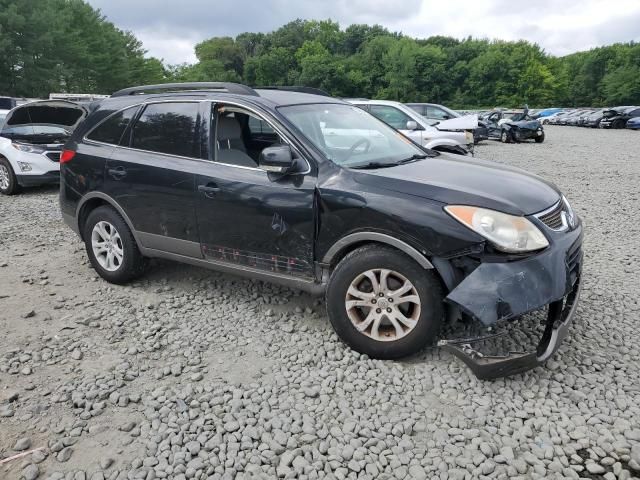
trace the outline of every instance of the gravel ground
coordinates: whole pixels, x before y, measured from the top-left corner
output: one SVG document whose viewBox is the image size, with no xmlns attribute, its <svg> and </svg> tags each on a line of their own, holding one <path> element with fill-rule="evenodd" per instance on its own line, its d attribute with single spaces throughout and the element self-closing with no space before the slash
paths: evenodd
<svg viewBox="0 0 640 480">
<path fill-rule="evenodd" d="M 639 206 L 640 162 L 638 132 L 549 127 L 545 144 L 503 145 L 492 141 L 478 147 L 478 156 L 529 169 L 559 184 L 585 222 L 587 230 L 583 296 L 570 337 L 547 366 L 516 377 L 489 382 L 478 381 L 457 359 L 434 348 L 404 362 L 374 361 L 353 352 L 340 343 L 329 326 L 322 302 L 302 293 L 168 262 L 154 262 L 146 278 L 121 288 L 104 282 L 89 268 L 81 242 L 60 221 L 55 188 L 34 189 L 20 196 L 0 198 L 0 439 L 0 459 L 39 449 L 0 465 L 0 479 L 231 479 L 274 478 L 383 479 L 584 478 L 625 479 L 640 475 L 640 399 L 638 331 L 640 277 L 637 252 L 640 235 L 635 209 Z"/>
</svg>

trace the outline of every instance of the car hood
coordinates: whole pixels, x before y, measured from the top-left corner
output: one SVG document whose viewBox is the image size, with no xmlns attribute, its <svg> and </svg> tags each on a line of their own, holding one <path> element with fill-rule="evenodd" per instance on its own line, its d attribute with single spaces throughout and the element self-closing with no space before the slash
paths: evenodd
<svg viewBox="0 0 640 480">
<path fill-rule="evenodd" d="M 533 129 L 533 130 L 537 129 L 542 126 L 541 125 L 539 121 L 535 120 L 525 120 L 521 121 L 512 121 L 504 122 L 513 125 L 519 127 L 517 128 L 526 129 Z"/>
<path fill-rule="evenodd" d="M 478 127 L 478 119 L 477 115 L 468 115 L 465 116 L 454 118 L 448 120 L 442 121 L 434 125 L 438 130 L 470 130 L 474 129 Z"/>
<path fill-rule="evenodd" d="M 39 143 L 51 141 L 62 141 L 68 137 L 89 112 L 83 105 L 63 100 L 46 100 L 26 103 L 11 110 L 7 115 L 0 131 L 0 136 L 27 142 Z M 47 134 L 38 132 L 46 132 L 48 127 L 58 127 L 67 131 L 65 133 Z"/>
<path fill-rule="evenodd" d="M 439 156 L 402 165 L 374 170 L 357 170 L 356 181 L 374 187 L 414 195 L 446 204 L 472 205 L 496 210 L 515 215 L 528 215 L 542 211 L 556 203 L 560 198 L 560 193 L 556 186 L 537 176 L 516 168 L 486 161 L 441 153 Z"/>
</svg>

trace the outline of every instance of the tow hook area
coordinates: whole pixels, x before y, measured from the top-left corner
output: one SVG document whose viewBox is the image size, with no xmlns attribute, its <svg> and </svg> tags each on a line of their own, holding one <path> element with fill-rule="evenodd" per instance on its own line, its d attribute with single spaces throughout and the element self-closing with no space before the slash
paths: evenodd
<svg viewBox="0 0 640 480">
<path fill-rule="evenodd" d="M 478 346 L 507 335 L 503 332 L 468 338 L 439 340 L 438 345 L 464 362 L 480 380 L 489 380 L 521 373 L 541 365 L 555 353 L 566 336 L 576 310 L 581 287 L 580 280 L 578 276 L 571 292 L 564 299 L 551 303 L 548 307 L 548 312 L 544 330 L 535 351 L 526 352 L 510 351 L 502 355 L 486 354 L 479 350 Z M 519 322 L 518 318 L 511 322 Z"/>
</svg>

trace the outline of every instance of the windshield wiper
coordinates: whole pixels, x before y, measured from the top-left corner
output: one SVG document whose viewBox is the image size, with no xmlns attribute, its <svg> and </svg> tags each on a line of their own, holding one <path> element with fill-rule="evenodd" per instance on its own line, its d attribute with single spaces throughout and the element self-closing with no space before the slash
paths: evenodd
<svg viewBox="0 0 640 480">
<path fill-rule="evenodd" d="M 358 169 L 365 169 L 386 168 L 408 163 L 415 161 L 424 159 L 430 156 L 427 154 L 415 154 L 399 161 L 387 163 L 375 162 L 370 162 L 349 166 L 349 168 Z"/>
</svg>

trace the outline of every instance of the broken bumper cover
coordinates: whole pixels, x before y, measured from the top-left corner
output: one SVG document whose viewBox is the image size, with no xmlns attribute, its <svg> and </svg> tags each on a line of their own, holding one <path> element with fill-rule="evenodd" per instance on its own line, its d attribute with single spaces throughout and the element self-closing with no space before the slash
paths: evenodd
<svg viewBox="0 0 640 480">
<path fill-rule="evenodd" d="M 546 251 L 521 261 L 481 264 L 448 295 L 447 301 L 480 322 L 486 327 L 493 327 L 497 322 L 510 321 L 518 322 L 520 316 L 547 306 L 548 310 L 543 332 L 535 351 L 525 352 L 510 352 L 505 355 L 485 355 L 475 346 L 505 334 L 486 335 L 470 338 L 441 340 L 438 345 L 458 357 L 481 379 L 491 379 L 523 372 L 542 364 L 554 354 L 567 334 L 578 304 L 581 287 L 582 257 L 582 227 L 580 223 L 574 231 L 559 233 L 553 236 L 551 247 Z"/>
<path fill-rule="evenodd" d="M 578 276 L 574 290 L 564 300 L 556 301 L 549 305 L 548 317 L 543 335 L 536 351 L 523 353 L 517 352 L 511 352 L 506 356 L 485 355 L 473 346 L 501 335 L 489 335 L 468 339 L 442 340 L 437 344 L 463 361 L 480 380 L 488 380 L 512 375 L 524 372 L 541 365 L 557 351 L 561 343 L 567 335 L 577 307 L 581 286 L 580 279 Z"/>
</svg>

